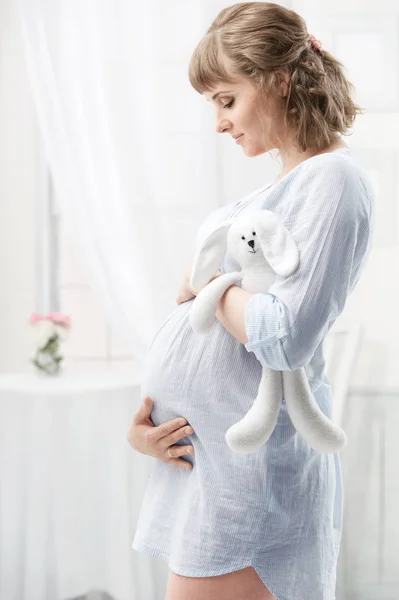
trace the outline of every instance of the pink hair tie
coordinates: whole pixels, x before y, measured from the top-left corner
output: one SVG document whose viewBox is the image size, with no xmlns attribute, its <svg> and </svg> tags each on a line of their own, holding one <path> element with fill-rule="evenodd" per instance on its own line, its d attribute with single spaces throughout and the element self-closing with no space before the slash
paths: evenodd
<svg viewBox="0 0 399 600">
<path fill-rule="evenodd" d="M 316 39 L 314 35 L 311 34 L 309 37 L 310 38 L 311 46 L 315 49 L 321 52 L 322 52 L 322 45 L 320 41 L 321 40 Z"/>
</svg>

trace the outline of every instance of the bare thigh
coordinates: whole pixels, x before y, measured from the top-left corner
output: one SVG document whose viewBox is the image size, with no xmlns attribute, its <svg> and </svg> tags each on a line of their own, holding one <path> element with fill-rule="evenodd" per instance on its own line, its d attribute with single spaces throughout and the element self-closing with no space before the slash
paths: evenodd
<svg viewBox="0 0 399 600">
<path fill-rule="evenodd" d="M 169 578 L 165 600 L 276 600 L 276 598 L 263 583 L 252 566 L 241 570 L 223 575 L 217 576 L 198 578 L 181 576 L 171 571 Z"/>
</svg>

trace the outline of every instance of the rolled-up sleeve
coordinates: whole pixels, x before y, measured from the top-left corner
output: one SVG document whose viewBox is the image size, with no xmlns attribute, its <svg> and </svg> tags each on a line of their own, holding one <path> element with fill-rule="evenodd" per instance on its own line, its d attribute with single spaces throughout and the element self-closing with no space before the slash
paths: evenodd
<svg viewBox="0 0 399 600">
<path fill-rule="evenodd" d="M 245 325 L 248 341 L 245 345 L 246 350 L 254 353 L 262 365 L 277 370 L 291 370 L 291 367 L 286 358 L 283 346 L 280 341 L 287 333 L 283 326 L 284 320 L 284 307 L 281 303 L 277 301 L 276 297 L 270 294 L 256 294 L 247 302 L 245 313 Z"/>
<path fill-rule="evenodd" d="M 327 332 L 344 308 L 348 295 L 352 292 L 366 261 L 371 246 L 372 216 L 370 201 L 358 172 L 338 156 L 319 155 L 320 161 L 310 161 L 293 182 L 284 200 L 284 205 L 279 217 L 295 239 L 300 255 L 300 263 L 295 273 L 287 277 L 277 276 L 268 292 L 255 294 L 246 304 L 245 325 L 248 341 L 245 347 L 248 352 L 253 352 L 262 365 L 277 370 L 294 370 L 308 364 Z"/>
</svg>

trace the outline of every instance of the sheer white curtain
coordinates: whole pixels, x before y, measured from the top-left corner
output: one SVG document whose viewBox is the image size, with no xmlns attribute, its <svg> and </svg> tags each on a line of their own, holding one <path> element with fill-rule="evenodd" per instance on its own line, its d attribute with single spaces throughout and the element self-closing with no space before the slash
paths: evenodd
<svg viewBox="0 0 399 600">
<path fill-rule="evenodd" d="M 194 251 L 194 234 L 200 222 L 217 204 L 216 189 L 215 134 L 210 105 L 190 87 L 187 74 L 190 54 L 219 8 L 202 2 L 160 1 L 133 2 L 124 0 L 19 0 L 18 4 L 25 44 L 28 69 L 45 150 L 61 211 L 83 269 L 109 320 L 124 338 L 134 358 L 141 362 L 156 330 L 169 311 L 174 308 L 177 288 Z"/>
<path fill-rule="evenodd" d="M 125 339 L 133 357 L 140 363 L 156 330 L 175 304 L 178 285 L 193 256 L 195 234 L 202 219 L 221 203 L 218 181 L 219 170 L 213 108 L 191 88 L 188 79 L 189 58 L 195 46 L 220 8 L 218 2 L 186 0 L 132 2 L 127 0 L 17 0 L 30 79 L 46 156 L 64 221 L 87 279 L 110 321 Z M 46 574 L 58 569 L 58 599 L 84 594 L 91 588 L 112 592 L 118 600 L 138 599 L 163 600 L 166 565 L 146 561 L 131 550 L 127 557 L 125 537 L 133 536 L 132 524 L 138 516 L 133 503 L 124 501 L 133 493 L 136 499 L 143 497 L 148 464 L 138 458 L 133 469 L 127 463 L 136 455 L 126 446 L 118 446 L 119 433 L 111 444 L 109 435 L 116 433 L 110 417 L 107 457 L 115 465 L 112 489 L 120 491 L 100 500 L 105 512 L 117 519 L 116 540 L 102 522 L 97 525 L 104 544 L 98 544 L 98 554 L 89 558 L 96 568 L 77 568 L 72 545 L 70 554 L 61 556 L 50 546 L 46 556 L 57 563 L 28 561 L 36 582 L 35 589 L 26 588 L 29 597 L 43 589 L 47 590 L 43 599 L 54 598 L 55 591 L 45 583 Z M 114 418 L 129 419 L 110 396 L 100 412 L 103 418 L 108 408 Z M 65 526 L 61 510 L 56 511 L 53 497 L 51 518 L 59 533 Z M 99 463 L 85 452 L 84 463 L 87 473 L 98 473 Z M 79 483 L 71 469 L 71 482 L 66 501 Z M 110 548 L 114 554 L 101 573 L 101 556 L 109 556 Z M 72 433 L 80 441 L 76 428 L 82 420 L 81 412 Z M 26 541 L 32 557 L 36 548 Z M 86 412 L 86 404 L 78 399 L 81 410 Z M 59 578 L 61 573 L 68 573 L 69 580 Z M 59 461 L 60 451 L 58 447 L 54 455 Z M 55 490 L 60 491 L 56 482 L 51 480 Z M 67 401 L 57 404 L 61 411 Z M 30 523 L 37 518 L 30 512 Z"/>
</svg>

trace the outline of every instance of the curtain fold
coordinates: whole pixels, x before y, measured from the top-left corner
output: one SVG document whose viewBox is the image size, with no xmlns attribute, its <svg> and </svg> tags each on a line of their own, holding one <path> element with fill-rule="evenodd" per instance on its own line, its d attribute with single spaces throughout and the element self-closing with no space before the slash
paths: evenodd
<svg viewBox="0 0 399 600">
<path fill-rule="evenodd" d="M 88 282 L 98 298 L 108 321 L 118 332 L 135 359 L 141 362 L 158 327 L 173 307 L 178 285 L 194 253 L 194 236 L 202 218 L 217 205 L 212 167 L 207 154 L 212 143 L 205 131 L 214 134 L 210 119 L 202 107 L 203 100 L 189 86 L 187 73 L 190 53 L 203 33 L 196 20 L 196 10 L 186 24 L 184 53 L 162 22 L 168 14 L 162 2 L 130 3 L 124 0 L 105 1 L 18 0 L 28 69 L 44 147 L 63 221 Z M 173 121 L 161 107 L 166 97 L 175 97 L 177 103 L 184 84 L 188 115 Z M 169 10 L 181 11 L 183 5 L 178 1 L 169 3 Z"/>
</svg>

